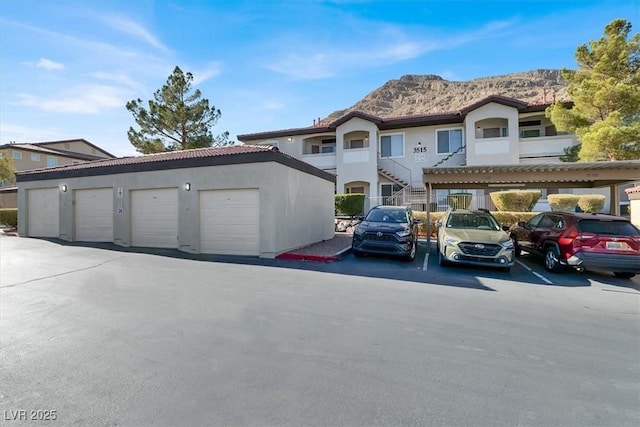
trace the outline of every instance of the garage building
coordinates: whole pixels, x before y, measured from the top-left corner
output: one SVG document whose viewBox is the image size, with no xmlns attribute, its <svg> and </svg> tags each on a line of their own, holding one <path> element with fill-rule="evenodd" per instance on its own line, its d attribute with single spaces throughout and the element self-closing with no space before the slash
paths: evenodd
<svg viewBox="0 0 640 427">
<path fill-rule="evenodd" d="M 334 194 L 335 176 L 282 153 L 272 146 L 231 146 L 181 151 L 97 161 L 88 163 L 21 172 L 17 174 L 18 192 L 19 233 L 23 236 L 57 238 L 69 241 L 110 242 L 123 246 L 173 248 L 192 253 L 248 255 L 272 258 L 284 252 L 334 237 Z"/>
</svg>

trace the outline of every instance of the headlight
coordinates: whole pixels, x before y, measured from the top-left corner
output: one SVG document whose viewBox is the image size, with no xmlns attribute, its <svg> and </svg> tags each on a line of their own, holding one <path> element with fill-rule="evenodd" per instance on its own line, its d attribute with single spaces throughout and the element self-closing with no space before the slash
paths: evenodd
<svg viewBox="0 0 640 427">
<path fill-rule="evenodd" d="M 457 243 L 458 241 L 458 240 L 449 236 L 445 236 L 443 242 L 444 245 L 453 245 Z"/>
<path fill-rule="evenodd" d="M 508 249 L 514 249 L 513 241 L 509 240 L 500 244 L 503 248 Z"/>
<path fill-rule="evenodd" d="M 356 228 L 354 230 L 354 234 L 359 235 L 361 235 L 366 231 L 358 226 L 356 226 Z"/>
<path fill-rule="evenodd" d="M 410 235 L 411 233 L 411 231 L 409 230 L 402 230 L 395 233 L 400 237 L 405 237 Z"/>
</svg>

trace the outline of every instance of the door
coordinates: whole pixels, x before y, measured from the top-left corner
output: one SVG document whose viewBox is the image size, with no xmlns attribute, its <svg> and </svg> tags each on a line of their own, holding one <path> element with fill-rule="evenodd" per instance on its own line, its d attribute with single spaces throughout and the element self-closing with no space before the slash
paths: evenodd
<svg viewBox="0 0 640 427">
<path fill-rule="evenodd" d="M 215 190 L 201 191 L 199 195 L 200 205 L 200 213 L 201 253 L 248 255 L 256 256 L 260 254 L 260 231 L 259 224 L 260 220 L 259 191 L 255 189 L 236 189 L 232 190 Z"/>
<path fill-rule="evenodd" d="M 164 248 L 178 248 L 178 188 L 162 188 L 164 189 L 131 190 L 131 210 L 132 246 Z"/>
<path fill-rule="evenodd" d="M 75 190 L 75 241 L 100 242 L 113 242 L 113 188 L 102 188 L 100 189 Z"/>
<path fill-rule="evenodd" d="M 31 237 L 59 237 L 59 190 L 56 186 L 55 188 L 32 189 L 27 190 L 27 203 L 28 217 L 27 234 Z"/>
</svg>

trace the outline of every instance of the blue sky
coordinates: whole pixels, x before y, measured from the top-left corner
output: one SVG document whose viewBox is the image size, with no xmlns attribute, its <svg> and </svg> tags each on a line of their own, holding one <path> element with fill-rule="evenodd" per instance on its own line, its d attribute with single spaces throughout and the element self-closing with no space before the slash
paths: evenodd
<svg viewBox="0 0 640 427">
<path fill-rule="evenodd" d="M 134 122 L 124 104 L 135 97 L 147 101 L 162 86 L 176 65 L 194 74 L 196 87 L 223 113 L 213 133 L 230 132 L 233 139 L 239 134 L 311 125 L 313 120 L 349 106 L 389 80 L 408 74 L 434 74 L 457 81 L 543 68 L 576 68 L 573 55 L 577 46 L 602 36 L 605 24 L 618 17 L 632 21 L 634 34 L 640 27 L 640 0 L 613 1 L 561 0 L 518 1 L 412 0 L 382 1 L 368 0 L 217 0 L 183 1 L 179 0 L 95 1 L 0 0 L 0 143 L 84 138 L 118 155 L 136 154 L 125 135 Z"/>
</svg>

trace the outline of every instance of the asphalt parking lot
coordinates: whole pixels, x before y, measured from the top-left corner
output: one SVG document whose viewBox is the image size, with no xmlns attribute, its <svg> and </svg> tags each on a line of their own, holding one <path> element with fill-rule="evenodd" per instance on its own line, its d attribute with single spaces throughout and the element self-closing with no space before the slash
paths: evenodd
<svg viewBox="0 0 640 427">
<path fill-rule="evenodd" d="M 0 236 L 0 415 L 11 426 L 11 417 L 24 411 L 54 411 L 59 425 L 299 425 L 584 426 L 636 426 L 640 420 L 640 294 L 637 277 L 629 281 L 598 273 L 549 275 L 535 260 L 525 257 L 508 273 L 482 268 L 440 268 L 423 243 L 414 263 L 382 257 L 356 258 L 349 254 L 339 262 L 321 263 L 218 256 L 195 256 L 167 250 L 122 249 L 108 245 L 87 246 L 44 240 Z"/>
</svg>

